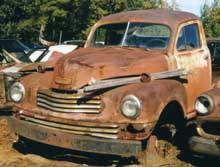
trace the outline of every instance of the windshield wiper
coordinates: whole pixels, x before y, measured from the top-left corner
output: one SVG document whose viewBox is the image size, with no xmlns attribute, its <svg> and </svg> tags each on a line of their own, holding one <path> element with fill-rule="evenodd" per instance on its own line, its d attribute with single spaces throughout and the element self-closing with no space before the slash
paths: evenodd
<svg viewBox="0 0 220 167">
<path fill-rule="evenodd" d="M 127 37 L 128 30 L 130 26 L 130 22 L 128 22 L 124 35 L 122 41 L 121 45 L 123 46 Z"/>
</svg>

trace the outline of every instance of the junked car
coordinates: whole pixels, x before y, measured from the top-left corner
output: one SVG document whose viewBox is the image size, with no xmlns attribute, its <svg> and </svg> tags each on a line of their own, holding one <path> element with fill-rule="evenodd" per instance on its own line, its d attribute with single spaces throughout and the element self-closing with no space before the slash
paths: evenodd
<svg viewBox="0 0 220 167">
<path fill-rule="evenodd" d="M 8 92 L 7 92 L 12 83 L 14 79 L 19 77 L 28 73 L 32 73 L 38 71 L 38 67 L 43 67 L 44 69 L 47 68 L 51 69 L 54 63 L 62 56 L 66 53 L 67 53 L 76 49 L 78 47 L 75 45 L 62 45 L 50 46 L 46 48 L 40 49 L 34 51 L 30 51 L 27 54 L 22 52 L 13 52 L 9 48 L 5 47 L 7 45 L 3 45 L 5 46 L 1 49 L 0 56 L 0 85 L 1 83 L 0 92 L 0 110 L 5 109 L 3 110 L 10 108 L 11 106 L 10 102 L 8 100 Z M 48 63 L 44 63 L 44 66 L 43 64 L 38 62 L 45 62 L 47 61 L 51 61 Z"/>
<path fill-rule="evenodd" d="M 31 62 L 30 61 L 26 55 L 21 56 L 20 54 L 19 58 L 21 59 L 19 59 L 15 56 L 8 52 L 4 49 L 1 49 L 0 52 L 0 85 L 1 83 L 0 90 L 0 108 L 7 108 L 9 105 L 9 103 L 7 103 L 6 92 L 5 77 L 6 77 L 4 73 L 12 72 L 16 72 L 21 68 L 23 67 L 22 62 L 27 63 Z"/>
<path fill-rule="evenodd" d="M 41 48 L 37 48 L 31 51 L 28 55 L 29 59 L 33 62 L 43 62 L 56 60 L 63 55 L 73 51 L 79 47 L 76 45 L 65 44 L 61 44 L 59 45 L 55 45 Z"/>
<path fill-rule="evenodd" d="M 0 91 L 1 92 L 0 99 L 0 110 L 7 109 L 9 108 L 7 107 L 11 107 L 10 102 L 8 102 L 9 97 L 8 96 L 8 92 L 7 92 L 12 83 L 14 79 L 22 75 L 27 75 L 25 74 L 35 72 L 38 70 L 38 66 L 41 67 L 42 63 L 38 63 L 41 62 L 45 62 L 50 61 L 50 63 L 45 63 L 42 68 L 47 68 L 51 69 L 52 68 L 52 64 L 65 54 L 66 54 L 78 48 L 78 46 L 76 45 L 63 44 L 61 45 L 46 46 L 42 48 L 38 48 L 31 50 L 25 45 L 21 42 L 17 40 L 13 39 L 0 39 L 0 80 L 1 84 Z M 36 63 L 37 64 L 32 64 L 32 63 Z M 47 65 L 50 64 L 49 66 Z M 18 72 L 20 71 L 21 73 Z"/>
<path fill-rule="evenodd" d="M 22 77 L 11 86 L 9 96 L 13 103 L 13 115 L 8 118 L 9 125 L 13 131 L 19 135 L 35 141 L 70 149 L 103 154 L 118 155 L 126 157 L 135 156 L 146 166 L 150 166 L 162 163 L 161 156 L 159 152 L 158 139 L 167 139 L 167 135 L 172 141 L 184 128 L 186 121 L 196 116 L 194 104 L 198 95 L 212 88 L 212 78 L 210 53 L 207 46 L 202 24 L 198 17 L 189 13 L 177 11 L 155 10 L 141 10 L 114 14 L 104 17 L 95 24 L 89 35 L 84 48 L 79 49 L 64 56 L 58 60 L 53 71 L 42 73 L 36 73 Z M 163 129 L 167 129 L 169 133 L 163 134 Z"/>
<path fill-rule="evenodd" d="M 18 56 L 15 56 L 15 55 L 8 52 L 4 49 L 3 48 L 0 52 L 0 109 L 3 110 L 7 109 L 11 107 L 11 103 L 9 102 L 8 91 L 8 90 L 16 78 L 17 80 L 20 76 L 29 74 L 35 72 L 39 71 L 39 67 L 42 73 L 43 70 L 47 70 L 52 68 L 55 62 L 56 61 L 51 61 L 47 63 L 45 62 L 44 64 L 37 62 L 39 63 L 31 63 L 31 61 L 27 55 L 26 54 Z"/>
<path fill-rule="evenodd" d="M 220 107 L 219 109 L 220 103 L 220 87 L 219 83 L 216 83 L 213 89 L 210 90 L 202 93 L 197 99 L 195 103 L 195 109 L 198 113 L 198 117 L 191 123 L 194 125 L 194 129 L 196 133 L 189 139 L 189 147 L 193 152 L 201 154 L 205 154 L 213 156 L 220 156 Z"/>
</svg>

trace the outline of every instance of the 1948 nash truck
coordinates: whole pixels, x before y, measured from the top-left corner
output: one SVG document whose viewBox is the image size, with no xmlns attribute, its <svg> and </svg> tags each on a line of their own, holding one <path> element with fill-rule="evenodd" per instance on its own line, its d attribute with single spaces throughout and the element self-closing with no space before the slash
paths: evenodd
<svg viewBox="0 0 220 167">
<path fill-rule="evenodd" d="M 212 76 L 209 50 L 208 50 L 202 24 L 197 16 L 186 12 L 159 10 L 143 10 L 137 11 L 124 12 L 107 16 L 103 18 L 94 25 L 84 47 L 64 56 L 57 62 L 53 71 L 31 74 L 23 77 L 16 81 L 10 88 L 9 95 L 14 104 L 12 116 L 8 118 L 9 125 L 14 132 L 23 137 L 44 143 L 70 149 L 96 153 L 126 156 L 138 156 L 146 165 L 159 154 L 157 140 L 165 137 L 161 133 L 165 127 L 171 132 L 171 138 L 176 136 L 172 133 L 182 131 L 186 121 L 196 116 L 194 105 L 196 99 L 201 93 L 211 89 L 212 85 Z"/>
</svg>

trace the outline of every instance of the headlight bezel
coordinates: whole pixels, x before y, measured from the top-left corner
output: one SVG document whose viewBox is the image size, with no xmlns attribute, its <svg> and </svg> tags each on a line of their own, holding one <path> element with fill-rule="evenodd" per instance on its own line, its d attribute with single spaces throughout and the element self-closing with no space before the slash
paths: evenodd
<svg viewBox="0 0 220 167">
<path fill-rule="evenodd" d="M 214 110 L 215 106 L 213 98 L 209 95 L 207 94 L 203 94 L 198 97 L 197 98 L 195 102 L 195 108 L 197 112 L 197 114 L 202 116 L 211 114 Z M 200 108 L 200 109 L 197 108 L 201 107 Z"/>
<path fill-rule="evenodd" d="M 140 115 L 142 108 L 142 103 L 140 99 L 136 96 L 132 94 L 128 95 L 126 95 L 122 100 L 120 104 L 120 111 L 124 117 L 125 116 L 127 118 L 131 119 L 135 119 L 140 116 Z M 131 113 L 125 111 L 125 110 L 124 106 L 126 102 L 133 102 L 132 106 L 133 105 L 135 105 L 136 109 L 136 113 L 131 115 L 130 115 Z"/>
<path fill-rule="evenodd" d="M 24 100 L 25 94 L 25 89 L 23 84 L 19 82 L 16 82 L 12 84 L 9 90 L 9 96 L 10 100 L 16 103 L 18 103 Z M 20 94 L 21 98 L 17 99 L 13 98 L 13 91 L 16 91 L 13 89 L 17 89 L 22 93 Z"/>
</svg>

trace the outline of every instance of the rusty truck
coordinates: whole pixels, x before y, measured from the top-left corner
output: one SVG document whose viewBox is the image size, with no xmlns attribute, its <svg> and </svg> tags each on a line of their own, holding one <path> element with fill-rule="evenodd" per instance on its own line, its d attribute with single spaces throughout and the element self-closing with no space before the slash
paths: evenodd
<svg viewBox="0 0 220 167">
<path fill-rule="evenodd" d="M 219 78 L 220 74 L 219 67 L 220 69 L 220 65 L 219 56 L 220 58 L 219 49 L 220 39 L 218 38 L 207 38 L 207 44 L 209 48 L 211 56 L 211 60 L 213 77 L 213 82 L 212 89 L 202 93 L 197 99 L 195 103 L 195 109 L 197 113 L 197 116 L 195 120 L 190 121 L 191 127 L 193 127 L 192 131 L 194 131 L 192 136 L 189 138 L 188 145 L 191 151 L 201 154 L 205 154 L 218 157 L 220 156 L 220 142 L 219 144 L 220 138 L 220 116 L 219 112 L 220 100 L 220 88 L 219 90 L 220 85 Z"/>
<path fill-rule="evenodd" d="M 152 9 L 117 13 L 102 18 L 92 28 L 84 47 L 64 56 L 57 61 L 53 71 L 30 74 L 23 77 L 14 82 L 9 91 L 9 96 L 13 104 L 13 115 L 8 118 L 9 127 L 20 136 L 43 143 L 69 149 L 102 154 L 118 155 L 127 157 L 132 156 L 137 156 L 142 164 L 150 164 L 151 160 L 161 156 L 158 151 L 158 140 L 163 139 L 172 140 L 178 136 L 184 129 L 186 122 L 196 116 L 195 101 L 200 95 L 213 87 L 210 54 L 208 49 L 202 24 L 198 17 L 187 12 Z M 164 130 L 170 132 L 163 135 Z"/>
</svg>

